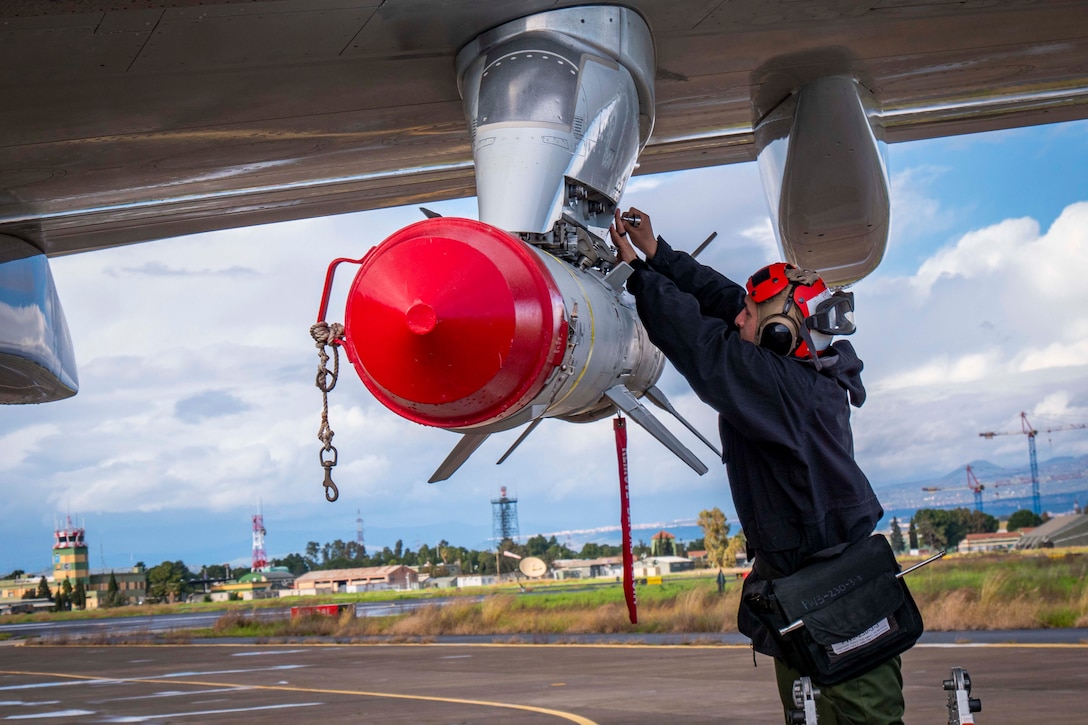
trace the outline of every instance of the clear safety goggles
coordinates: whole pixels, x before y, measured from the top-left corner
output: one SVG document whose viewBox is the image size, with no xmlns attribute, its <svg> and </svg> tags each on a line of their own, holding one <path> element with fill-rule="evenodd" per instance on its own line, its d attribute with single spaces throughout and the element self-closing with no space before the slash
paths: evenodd
<svg viewBox="0 0 1088 725">
<path fill-rule="evenodd" d="M 818 304 L 816 311 L 805 320 L 805 327 L 830 335 L 849 335 L 855 332 L 856 328 L 854 320 L 854 296 L 852 292 L 836 291 L 829 297 Z"/>
</svg>

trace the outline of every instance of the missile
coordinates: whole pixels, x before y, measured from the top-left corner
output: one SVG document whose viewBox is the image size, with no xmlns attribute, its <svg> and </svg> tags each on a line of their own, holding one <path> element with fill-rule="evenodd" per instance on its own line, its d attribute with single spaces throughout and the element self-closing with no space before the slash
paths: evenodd
<svg viewBox="0 0 1088 725">
<path fill-rule="evenodd" d="M 619 264 L 610 274 L 574 267 L 496 227 L 471 219 L 440 217 L 419 221 L 394 233 L 362 258 L 345 304 L 343 349 L 361 381 L 380 403 L 399 416 L 417 423 L 463 433 L 463 437 L 430 481 L 446 480 L 490 434 L 553 418 L 573 422 L 593 422 L 623 410 L 701 475 L 708 468 L 638 402 L 648 391 L 659 406 L 677 415 L 655 386 L 664 366 L 664 355 L 650 343 L 629 296 L 621 288 L 631 268 Z M 330 286 L 338 259 L 330 267 L 325 293 Z"/>
<path fill-rule="evenodd" d="M 335 267 L 346 261 L 360 264 L 346 301 L 342 347 L 364 385 L 384 406 L 405 419 L 462 434 L 460 439 L 429 481 L 447 480 L 491 434 L 526 426 L 500 464 L 547 418 L 585 424 L 623 411 L 700 475 L 708 470 L 641 402 L 643 396 L 691 429 L 656 386 L 665 358 L 651 343 L 623 286 L 633 269 L 619 260 L 604 233 L 653 125 L 654 42 L 645 21 L 633 10 L 615 6 L 583 6 L 545 11 L 486 31 L 458 52 L 457 75 L 475 160 L 479 220 L 445 217 L 423 208 L 425 219 L 393 233 L 360 260 L 334 260 L 329 268 L 319 321 L 323 321 Z"/>
</svg>

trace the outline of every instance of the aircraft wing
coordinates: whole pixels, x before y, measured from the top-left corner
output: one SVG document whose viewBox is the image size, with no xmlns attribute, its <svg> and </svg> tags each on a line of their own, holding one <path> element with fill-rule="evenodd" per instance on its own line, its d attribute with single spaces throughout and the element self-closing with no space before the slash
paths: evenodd
<svg viewBox="0 0 1088 725">
<path fill-rule="evenodd" d="M 99 2 L 77 0 L 43 3 L 0 1 L 0 234 L 24 240 L 51 256 L 204 231 L 474 195 L 475 187 L 470 141 L 455 72 L 455 54 L 483 31 L 524 15 L 584 3 L 526 0 L 481 3 L 474 0 L 311 0 Z M 629 0 L 652 30 L 656 54 L 656 121 L 635 173 L 650 173 L 753 160 L 753 124 L 801 83 L 826 73 L 849 73 L 872 92 L 889 142 L 1088 117 L 1088 6 L 1083 0 L 952 2 L 937 0 L 748 0 L 688 2 Z"/>
</svg>

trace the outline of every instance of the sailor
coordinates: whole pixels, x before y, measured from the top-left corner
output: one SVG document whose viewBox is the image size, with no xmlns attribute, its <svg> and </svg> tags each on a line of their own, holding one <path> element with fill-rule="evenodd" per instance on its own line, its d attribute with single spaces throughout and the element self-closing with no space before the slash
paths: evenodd
<svg viewBox="0 0 1088 725">
<path fill-rule="evenodd" d="M 866 398 L 860 375 L 863 365 L 849 341 L 833 341 L 833 336 L 853 333 L 853 294 L 829 290 L 818 274 L 780 261 L 756 271 L 743 287 L 654 236 L 649 215 L 633 207 L 622 217 L 618 210 L 609 234 L 622 259 L 635 269 L 626 283 L 652 342 L 659 347 L 700 398 L 718 412 L 723 454 L 733 500 L 755 566 L 743 585 L 746 592 L 758 581 L 794 574 L 815 553 L 862 541 L 872 534 L 883 511 L 867 479 L 854 460 L 849 406 L 861 406 Z M 900 657 L 896 656 L 855 678 L 833 686 L 823 686 L 818 704 L 820 725 L 901 723 L 904 711 Z M 785 717 L 793 706 L 793 684 L 801 675 L 784 662 L 781 649 L 765 626 L 743 606 L 738 615 L 739 630 L 751 638 L 755 650 L 773 657 Z M 640 219 L 637 225 L 623 219 Z"/>
</svg>

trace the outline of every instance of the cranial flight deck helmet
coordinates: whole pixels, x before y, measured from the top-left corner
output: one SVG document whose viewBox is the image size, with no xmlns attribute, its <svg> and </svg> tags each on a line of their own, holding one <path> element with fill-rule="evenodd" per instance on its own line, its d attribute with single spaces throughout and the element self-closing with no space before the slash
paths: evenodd
<svg viewBox="0 0 1088 725">
<path fill-rule="evenodd" d="M 755 342 L 762 347 L 783 355 L 813 359 L 818 370 L 822 367 L 818 355 L 827 349 L 833 335 L 849 335 L 855 331 L 853 316 L 853 293 L 839 290 L 832 292 L 815 271 L 799 269 L 790 263 L 778 262 L 758 270 L 748 280 L 746 288 L 757 307 L 757 327 Z"/>
</svg>

